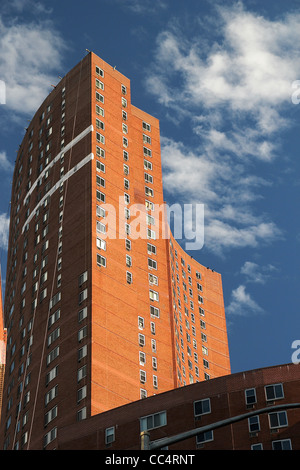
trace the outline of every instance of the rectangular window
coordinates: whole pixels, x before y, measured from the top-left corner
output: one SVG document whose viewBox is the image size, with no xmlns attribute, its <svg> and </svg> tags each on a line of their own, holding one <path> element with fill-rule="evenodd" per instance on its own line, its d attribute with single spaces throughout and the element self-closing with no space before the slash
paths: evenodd
<svg viewBox="0 0 300 470">
<path fill-rule="evenodd" d="M 101 238 L 97 237 L 96 241 L 96 245 L 98 249 L 103 250 L 105 251 L 106 249 L 106 241 L 102 240 Z"/>
<path fill-rule="evenodd" d="M 96 197 L 98 201 L 105 203 L 105 194 L 101 192 L 98 190 L 96 190 Z"/>
<path fill-rule="evenodd" d="M 149 173 L 144 173 L 144 178 L 147 183 L 153 183 L 153 179 L 152 175 L 148 174 Z"/>
<path fill-rule="evenodd" d="M 292 450 L 291 440 L 289 439 L 283 439 L 281 440 L 273 441 L 272 444 L 272 450 Z"/>
<path fill-rule="evenodd" d="M 154 260 L 150 258 L 148 258 L 148 267 L 151 269 L 155 269 L 156 271 L 157 267 L 157 262 Z"/>
<path fill-rule="evenodd" d="M 59 356 L 59 346 L 58 346 L 52 350 L 47 356 L 47 366 L 56 358 Z"/>
<path fill-rule="evenodd" d="M 96 132 L 96 140 L 101 143 L 105 144 L 105 139 L 104 135 L 103 135 L 98 132 Z"/>
<path fill-rule="evenodd" d="M 110 444 L 115 441 L 115 427 L 110 427 L 105 429 L 105 443 L 106 445 Z"/>
<path fill-rule="evenodd" d="M 145 159 L 144 160 L 144 168 L 148 170 L 152 170 L 152 163 L 149 161 Z"/>
<path fill-rule="evenodd" d="M 150 132 L 151 130 L 151 125 L 145 122 L 143 122 L 143 129 Z"/>
<path fill-rule="evenodd" d="M 277 384 L 274 384 L 265 386 L 265 392 L 267 401 L 272 400 L 284 398 L 283 387 L 281 383 Z"/>
<path fill-rule="evenodd" d="M 105 150 L 101 148 L 98 146 L 96 146 L 96 153 L 97 157 L 104 158 L 105 158 Z"/>
<path fill-rule="evenodd" d="M 103 82 L 102 82 L 98 79 L 96 79 L 96 87 L 102 90 L 104 90 L 104 86 Z"/>
<path fill-rule="evenodd" d="M 260 431 L 260 425 L 259 416 L 253 416 L 249 418 L 248 419 L 249 432 L 256 432 Z"/>
<path fill-rule="evenodd" d="M 210 400 L 211 399 L 207 398 L 205 399 L 204 399 L 197 401 L 194 402 L 194 416 L 197 417 L 202 415 L 205 414 L 211 413 Z"/>
<path fill-rule="evenodd" d="M 146 143 L 151 144 L 151 137 L 145 134 L 143 134 L 143 142 Z"/>
<path fill-rule="evenodd" d="M 148 278 L 149 276 L 149 284 L 156 285 L 158 285 L 158 277 L 154 275 L 149 273 Z"/>
<path fill-rule="evenodd" d="M 255 403 L 256 403 L 256 392 L 255 388 L 250 388 L 252 389 L 246 389 L 245 391 L 245 395 L 246 405 L 251 405 Z"/>
<path fill-rule="evenodd" d="M 151 149 L 147 148 L 148 147 L 143 147 L 143 153 L 145 156 L 152 157 L 152 153 Z"/>
<path fill-rule="evenodd" d="M 96 100 L 102 103 L 104 103 L 104 96 L 102 95 L 98 92 L 96 92 Z"/>
<path fill-rule="evenodd" d="M 153 189 L 149 188 L 150 187 L 145 187 L 145 192 L 146 196 L 150 197 L 154 197 L 154 193 Z"/>
<path fill-rule="evenodd" d="M 104 109 L 102 108 L 98 105 L 96 105 L 96 114 L 100 116 L 104 117 Z"/>
<path fill-rule="evenodd" d="M 151 305 L 150 308 L 150 313 L 152 317 L 157 317 L 158 319 L 160 315 L 159 315 L 160 313 L 159 308 L 155 307 Z"/>
<path fill-rule="evenodd" d="M 96 119 L 96 128 L 104 130 L 105 127 L 104 122 L 97 118 Z"/>
<path fill-rule="evenodd" d="M 288 425 L 287 416 L 286 411 L 281 411 L 279 412 L 269 413 L 269 417 L 270 429 L 289 426 Z"/>
<path fill-rule="evenodd" d="M 157 301 L 159 301 L 159 296 L 158 292 L 151 290 L 149 290 L 149 294 L 150 300 Z"/>
<path fill-rule="evenodd" d="M 162 411 L 164 412 L 161 412 L 150 415 L 143 417 L 140 418 L 140 431 L 145 431 L 153 429 L 164 426 L 167 424 L 167 415 L 166 411 Z"/>
<path fill-rule="evenodd" d="M 100 266 L 106 267 L 106 258 L 99 254 L 97 254 L 97 265 Z"/>
<path fill-rule="evenodd" d="M 104 77 L 104 72 L 100 67 L 96 66 L 96 74 L 102 77 Z"/>
<path fill-rule="evenodd" d="M 88 295 L 88 291 L 89 290 L 85 289 L 83 291 L 79 293 L 79 304 L 80 304 L 85 300 L 86 300 Z"/>
<path fill-rule="evenodd" d="M 147 243 L 147 250 L 149 254 L 153 254 L 156 255 L 156 246 L 153 245 L 149 243 Z"/>
</svg>

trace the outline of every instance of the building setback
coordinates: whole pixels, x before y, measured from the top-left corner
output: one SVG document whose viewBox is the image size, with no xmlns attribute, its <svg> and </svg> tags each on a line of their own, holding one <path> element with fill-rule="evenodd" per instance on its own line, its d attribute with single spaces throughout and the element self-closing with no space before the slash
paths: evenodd
<svg viewBox="0 0 300 470">
<path fill-rule="evenodd" d="M 4 323 L 8 333 L 6 369 L 0 438 L 0 447 L 6 449 L 56 449 L 60 429 L 117 407 L 189 384 L 229 374 L 230 368 L 221 276 L 196 262 L 179 245 L 166 226 L 162 179 L 159 121 L 131 104 L 130 80 L 94 54 L 90 53 L 64 77 L 40 106 L 29 125 L 19 149 L 13 177 L 4 315 Z"/>
</svg>

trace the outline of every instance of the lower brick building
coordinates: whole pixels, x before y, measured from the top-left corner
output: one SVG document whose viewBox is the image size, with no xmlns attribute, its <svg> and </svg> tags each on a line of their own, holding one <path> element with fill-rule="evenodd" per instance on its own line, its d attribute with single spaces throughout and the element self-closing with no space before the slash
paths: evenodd
<svg viewBox="0 0 300 470">
<path fill-rule="evenodd" d="M 149 431 L 151 441 L 168 437 L 245 413 L 251 413 L 250 418 L 183 440 L 169 446 L 167 450 L 279 450 L 300 450 L 300 408 L 295 408 L 273 411 L 274 406 L 299 402 L 300 390 L 300 367 L 294 363 L 237 373 L 182 387 L 116 408 L 92 417 L 82 422 L 61 429 L 58 440 L 58 450 L 137 450 L 141 448 L 140 433 L 145 430 Z M 253 415 L 252 411 L 270 408 L 269 412 Z"/>
</svg>

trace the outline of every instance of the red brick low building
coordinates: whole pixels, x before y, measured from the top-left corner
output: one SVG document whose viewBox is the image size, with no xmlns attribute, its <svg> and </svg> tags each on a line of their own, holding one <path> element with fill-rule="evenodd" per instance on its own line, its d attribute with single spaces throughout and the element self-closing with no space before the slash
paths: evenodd
<svg viewBox="0 0 300 470">
<path fill-rule="evenodd" d="M 273 411 L 274 406 L 299 402 L 300 390 L 300 366 L 293 364 L 288 364 L 233 374 L 179 388 L 116 408 L 92 417 L 79 423 L 60 429 L 58 440 L 58 450 L 137 450 L 141 448 L 140 433 L 145 430 L 149 431 L 151 441 L 171 436 L 229 418 L 269 407 L 270 411 L 185 440 L 169 446 L 168 450 L 255 450 L 300 449 L 300 409 L 296 408 Z"/>
</svg>

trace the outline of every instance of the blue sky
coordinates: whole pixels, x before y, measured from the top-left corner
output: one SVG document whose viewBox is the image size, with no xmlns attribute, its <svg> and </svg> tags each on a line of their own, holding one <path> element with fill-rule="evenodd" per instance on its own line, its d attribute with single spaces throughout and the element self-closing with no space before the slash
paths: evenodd
<svg viewBox="0 0 300 470">
<path fill-rule="evenodd" d="M 204 248 L 189 253 L 202 264 L 211 267 L 222 274 L 232 372 L 252 369 L 291 362 L 293 341 L 300 339 L 300 326 L 298 305 L 300 228 L 299 207 L 299 153 L 300 81 L 300 56 L 299 52 L 300 9 L 298 0 L 248 0 L 243 2 L 199 0 L 88 0 L 84 2 L 64 1 L 2 0 L 0 8 L 0 79 L 6 84 L 6 104 L 0 104 L 0 256 L 2 275 L 5 281 L 9 208 L 12 174 L 16 153 L 28 123 L 37 108 L 59 79 L 81 60 L 88 48 L 131 79 L 133 104 L 158 118 L 160 122 L 165 199 L 167 203 L 205 204 Z"/>
</svg>

